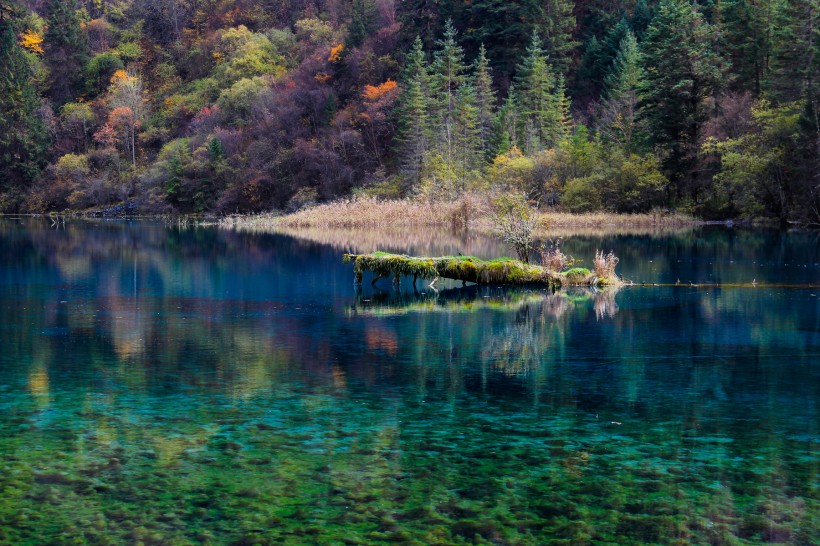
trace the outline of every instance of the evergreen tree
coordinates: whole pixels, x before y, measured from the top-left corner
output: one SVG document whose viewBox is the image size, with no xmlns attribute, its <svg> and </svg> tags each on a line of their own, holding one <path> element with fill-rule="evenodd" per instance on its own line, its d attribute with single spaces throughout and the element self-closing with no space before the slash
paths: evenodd
<svg viewBox="0 0 820 546">
<path fill-rule="evenodd" d="M 645 76 L 641 89 L 640 115 L 647 123 L 651 143 L 661 148 L 667 156 L 665 164 L 669 171 L 678 177 L 677 196 L 682 197 L 684 188 L 679 176 L 690 172 L 697 150 L 699 129 L 706 116 L 705 100 L 717 91 L 721 77 L 722 63 L 716 52 L 715 36 L 713 30 L 687 0 L 661 0 L 654 18 L 646 32 L 642 45 L 641 65 Z"/>
<path fill-rule="evenodd" d="M 495 116 L 491 146 L 491 153 L 493 157 L 500 155 L 505 153 L 518 144 L 518 127 L 520 123 L 520 115 L 518 102 L 515 88 L 512 84 L 508 91 L 507 97 Z"/>
<path fill-rule="evenodd" d="M 454 146 L 457 171 L 461 173 L 461 178 L 465 179 L 467 174 L 480 168 L 482 161 L 482 153 L 480 132 L 479 113 L 475 88 L 469 84 L 464 84 L 459 88 L 458 93 L 456 109 L 454 117 Z"/>
<path fill-rule="evenodd" d="M 454 128 L 457 91 L 464 82 L 466 69 L 463 50 L 456 40 L 457 32 L 449 19 L 445 25 L 445 30 L 443 39 L 439 41 L 431 72 L 432 102 L 436 125 L 435 132 L 437 136 L 437 142 L 442 145 L 441 154 L 446 162 L 448 172 L 452 172 L 454 156 Z"/>
<path fill-rule="evenodd" d="M 767 75 L 765 89 L 771 96 L 781 102 L 797 100 L 803 98 L 816 97 L 816 89 L 820 66 L 820 11 L 817 0 L 772 0 L 772 25 L 770 30 L 772 37 L 769 71 Z"/>
<path fill-rule="evenodd" d="M 41 101 L 35 88 L 31 82 L 32 70 L 22 50 L 18 44 L 10 16 L 15 12 L 9 4 L 2 4 L 0 8 L 0 174 L 0 193 L 5 193 L 30 183 L 37 177 L 47 152 L 48 135 L 37 111 L 41 106 Z"/>
<path fill-rule="evenodd" d="M 419 174 L 423 167 L 430 141 L 430 77 L 421 38 L 417 37 L 407 57 L 403 78 L 404 87 L 399 108 L 399 138 L 402 148 L 402 159 L 403 169 L 413 183 L 417 182 Z"/>
<path fill-rule="evenodd" d="M 638 0 L 635 5 L 632 16 L 629 21 L 631 30 L 635 33 L 637 39 L 641 40 L 652 19 L 652 13 L 645 0 Z"/>
<path fill-rule="evenodd" d="M 556 143 L 560 142 L 569 136 L 572 132 L 571 102 L 569 97 L 566 92 L 565 80 L 563 76 L 558 76 L 557 83 L 553 96 L 553 103 L 557 106 L 558 122 L 554 132 L 553 138 Z"/>
<path fill-rule="evenodd" d="M 359 47 L 364 41 L 376 28 L 376 6 L 372 0 L 353 0 L 351 11 L 351 20 L 348 31 L 347 44 L 350 47 Z"/>
<path fill-rule="evenodd" d="M 563 133 L 562 124 L 562 105 L 560 97 L 564 95 L 563 86 L 557 86 L 557 80 L 549 64 L 545 53 L 540 44 L 540 39 L 537 33 L 533 32 L 531 42 L 517 74 L 516 81 L 520 95 L 519 100 L 521 116 L 521 141 L 526 152 L 530 153 L 538 149 L 552 147 L 559 141 Z"/>
<path fill-rule="evenodd" d="M 640 53 L 638 43 L 634 33 L 627 31 L 621 42 L 610 71 L 605 80 L 605 97 L 611 100 L 617 100 L 629 95 L 636 97 L 638 88 L 642 80 L 640 61 Z"/>
<path fill-rule="evenodd" d="M 489 62 L 486 56 L 486 50 L 482 44 L 474 65 L 473 84 L 477 113 L 479 148 L 486 159 L 490 159 L 490 141 L 493 129 L 496 97 L 492 84 L 492 79 Z"/>
<path fill-rule="evenodd" d="M 546 45 L 545 50 L 557 74 L 566 76 L 572 63 L 572 58 L 575 48 L 580 44 L 572 38 L 576 27 L 576 21 L 574 13 L 574 0 L 545 0 L 546 18 L 545 25 Z"/>
<path fill-rule="evenodd" d="M 636 118 L 639 90 L 643 83 L 642 78 L 640 53 L 636 36 L 629 30 L 622 41 L 611 70 L 605 81 L 604 100 L 599 127 L 600 131 L 612 140 L 619 143 L 628 153 L 632 152 L 638 138 Z"/>
<path fill-rule="evenodd" d="M 82 91 L 84 67 L 89 58 L 89 48 L 87 39 L 80 26 L 80 20 L 76 11 L 75 0 L 51 0 L 48 6 L 46 15 L 47 29 L 44 37 L 45 59 L 50 71 L 49 86 L 49 95 L 57 107 L 73 100 Z"/>
<path fill-rule="evenodd" d="M 761 92 L 761 78 L 763 74 L 768 47 L 768 37 L 765 26 L 766 5 L 757 7 L 748 0 L 726 0 L 722 5 L 720 22 L 721 30 L 721 40 L 724 54 L 732 67 L 732 88 L 741 91 L 749 91 L 757 95 Z"/>
<path fill-rule="evenodd" d="M 599 41 L 594 35 L 590 37 L 586 44 L 580 66 L 577 72 L 579 83 L 576 88 L 579 88 L 590 97 L 597 97 L 600 93 L 604 86 L 604 81 L 612 68 L 612 64 L 619 50 L 621 42 L 629 30 L 629 23 L 622 17 L 617 24 L 610 28 L 603 40 Z"/>
</svg>

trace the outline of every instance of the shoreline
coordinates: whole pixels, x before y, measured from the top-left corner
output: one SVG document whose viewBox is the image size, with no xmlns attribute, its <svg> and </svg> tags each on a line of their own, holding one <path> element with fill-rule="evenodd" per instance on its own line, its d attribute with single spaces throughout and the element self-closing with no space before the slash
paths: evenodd
<svg viewBox="0 0 820 546">
<path fill-rule="evenodd" d="M 239 231 L 272 232 L 291 232 L 319 230 L 398 229 L 415 228 L 444 228 L 454 232 L 465 232 L 481 235 L 491 235 L 490 214 L 485 199 L 474 196 L 468 196 L 454 201 L 424 201 L 408 199 L 382 200 L 371 198 L 350 198 L 320 204 L 291 213 L 279 211 L 217 215 L 206 213 L 123 213 L 121 207 L 82 211 L 67 211 L 43 213 L 0 213 L 0 218 L 49 218 L 62 223 L 67 219 L 110 220 L 152 220 L 181 225 L 204 225 Z M 551 232 L 569 235 L 603 231 L 617 233 L 636 231 L 642 233 L 675 230 L 706 226 L 717 226 L 751 228 L 776 226 L 773 222 L 764 219 L 752 220 L 740 219 L 704 220 L 679 212 L 617 213 L 603 211 L 582 213 L 571 213 L 548 209 L 539 211 L 541 225 L 535 229 L 535 234 L 542 236 Z M 794 225 L 790 227 L 811 229 L 810 226 Z"/>
<path fill-rule="evenodd" d="M 471 195 L 455 201 L 439 202 L 418 201 L 409 199 L 393 200 L 381 200 L 370 198 L 356 198 L 331 202 L 304 209 L 290 214 L 264 213 L 253 215 L 233 215 L 220 218 L 217 223 L 220 228 L 255 231 L 270 231 L 312 229 L 412 228 L 442 228 L 479 233 L 492 233 L 489 208 L 484 200 Z M 706 224 L 701 220 L 681 213 L 661 213 L 657 212 L 632 214 L 600 212 L 582 213 L 568 213 L 551 210 L 539 211 L 541 226 L 536 229 L 536 233 L 542 233 L 556 229 L 616 229 L 620 228 L 669 229 L 688 228 Z"/>
</svg>

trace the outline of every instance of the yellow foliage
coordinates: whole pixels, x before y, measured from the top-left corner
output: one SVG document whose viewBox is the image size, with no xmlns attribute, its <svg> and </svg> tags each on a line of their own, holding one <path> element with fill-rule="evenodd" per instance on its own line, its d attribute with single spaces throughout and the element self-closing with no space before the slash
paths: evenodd
<svg viewBox="0 0 820 546">
<path fill-rule="evenodd" d="M 395 81 L 388 79 L 387 81 L 377 86 L 366 85 L 362 93 L 363 98 L 370 101 L 375 101 L 396 88 L 397 86 Z"/>
<path fill-rule="evenodd" d="M 35 54 L 41 55 L 45 52 L 42 46 L 43 38 L 40 34 L 32 30 L 27 30 L 22 36 L 20 43 L 21 46 Z"/>
<path fill-rule="evenodd" d="M 341 43 L 331 49 L 330 55 L 327 60 L 332 63 L 338 63 L 341 59 L 341 55 L 344 50 L 344 45 Z"/>
<path fill-rule="evenodd" d="M 130 79 L 130 77 L 125 70 L 120 69 L 115 71 L 110 80 L 112 84 L 122 81 Z"/>
</svg>

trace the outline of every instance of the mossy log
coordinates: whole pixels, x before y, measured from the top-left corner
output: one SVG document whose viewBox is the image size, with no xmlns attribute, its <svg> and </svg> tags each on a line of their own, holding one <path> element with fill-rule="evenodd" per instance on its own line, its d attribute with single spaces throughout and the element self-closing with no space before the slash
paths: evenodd
<svg viewBox="0 0 820 546">
<path fill-rule="evenodd" d="M 369 254 L 345 254 L 343 258 L 345 263 L 353 263 L 356 283 L 361 284 L 364 270 L 375 274 L 372 284 L 376 283 L 380 278 L 392 276 L 394 284 L 398 284 L 402 276 L 413 276 L 414 285 L 418 278 L 431 280 L 431 287 L 440 278 L 479 284 L 519 285 L 538 284 L 556 288 L 562 286 L 596 286 L 618 284 L 618 279 L 600 279 L 586 269 L 577 268 L 564 272 L 554 272 L 540 266 L 528 264 L 511 258 L 500 258 L 492 260 L 483 260 L 469 256 L 418 257 L 380 252 L 376 252 Z"/>
</svg>

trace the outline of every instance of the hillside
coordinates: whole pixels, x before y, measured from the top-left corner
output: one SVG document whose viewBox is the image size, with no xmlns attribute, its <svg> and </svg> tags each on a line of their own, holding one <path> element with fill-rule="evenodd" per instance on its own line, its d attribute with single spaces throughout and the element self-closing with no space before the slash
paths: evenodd
<svg viewBox="0 0 820 546">
<path fill-rule="evenodd" d="M 685 0 L 549 1 L 367 0 L 0 0 L 0 211 L 31 212 L 91 209 L 128 201 L 144 212 L 253 212 L 277 209 L 292 211 L 353 193 L 386 198 L 452 199 L 466 192 L 517 192 L 542 205 L 572 212 L 674 209 L 707 218 L 766 218 L 820 224 L 820 123 L 818 115 L 818 10 L 816 0 L 718 0 L 694 3 Z"/>
</svg>

